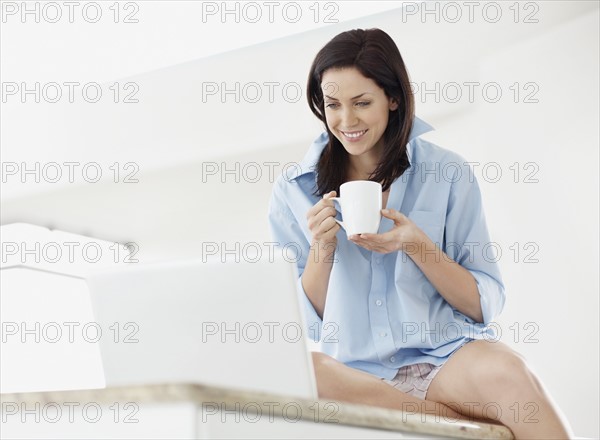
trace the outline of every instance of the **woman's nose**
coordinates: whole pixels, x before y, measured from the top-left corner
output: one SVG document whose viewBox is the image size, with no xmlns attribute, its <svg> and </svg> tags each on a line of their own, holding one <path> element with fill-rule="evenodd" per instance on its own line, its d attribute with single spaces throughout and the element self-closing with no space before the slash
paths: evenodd
<svg viewBox="0 0 600 440">
<path fill-rule="evenodd" d="M 357 124 L 358 120 L 352 109 L 346 109 L 342 111 L 341 119 L 341 123 L 343 127 L 348 129 L 351 128 Z"/>
</svg>

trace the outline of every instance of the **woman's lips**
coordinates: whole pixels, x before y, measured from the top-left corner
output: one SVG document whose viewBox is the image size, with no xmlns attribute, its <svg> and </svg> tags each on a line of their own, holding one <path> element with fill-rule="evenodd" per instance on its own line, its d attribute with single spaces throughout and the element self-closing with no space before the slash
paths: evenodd
<svg viewBox="0 0 600 440">
<path fill-rule="evenodd" d="M 350 142 L 357 142 L 361 140 L 364 136 L 364 134 L 369 130 L 367 129 L 365 130 L 348 132 L 340 131 L 346 140 Z"/>
</svg>

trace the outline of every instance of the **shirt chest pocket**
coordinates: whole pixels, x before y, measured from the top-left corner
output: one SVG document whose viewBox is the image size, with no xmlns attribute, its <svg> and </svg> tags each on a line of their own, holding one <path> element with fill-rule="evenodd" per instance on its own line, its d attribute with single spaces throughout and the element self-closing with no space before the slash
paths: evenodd
<svg viewBox="0 0 600 440">
<path fill-rule="evenodd" d="M 441 248 L 444 228 L 444 214 L 438 212 L 430 211 L 412 210 L 408 216 L 437 246 Z M 408 245 L 407 252 L 398 252 L 396 266 L 397 276 L 405 280 L 416 280 L 425 276 L 413 260 L 421 258 L 419 247 L 425 245 L 420 243 L 413 243 Z M 428 247 L 422 249 L 423 251 L 432 252 L 432 248 Z M 411 258 L 407 253 L 412 254 Z"/>
</svg>

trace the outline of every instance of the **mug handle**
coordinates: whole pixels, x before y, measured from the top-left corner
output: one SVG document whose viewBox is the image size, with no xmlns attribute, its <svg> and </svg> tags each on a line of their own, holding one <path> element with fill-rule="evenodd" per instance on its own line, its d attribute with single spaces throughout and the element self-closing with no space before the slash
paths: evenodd
<svg viewBox="0 0 600 440">
<path fill-rule="evenodd" d="M 339 205 L 340 209 L 339 210 L 336 206 L 336 210 L 341 213 L 341 198 L 339 197 L 333 197 L 333 198 L 328 199 L 333 201 L 335 206 L 335 202 L 337 202 Z M 343 222 L 339 220 L 334 217 L 334 221 L 337 222 L 346 232 L 346 228 Z"/>
</svg>

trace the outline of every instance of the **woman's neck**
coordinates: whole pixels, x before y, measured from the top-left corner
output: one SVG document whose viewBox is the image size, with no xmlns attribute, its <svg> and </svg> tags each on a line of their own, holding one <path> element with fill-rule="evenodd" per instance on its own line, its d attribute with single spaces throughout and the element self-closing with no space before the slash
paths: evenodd
<svg viewBox="0 0 600 440">
<path fill-rule="evenodd" d="M 368 180 L 379 164 L 381 157 L 381 152 L 374 148 L 359 156 L 349 156 L 348 169 L 347 176 L 348 180 Z"/>
<path fill-rule="evenodd" d="M 349 181 L 358 180 L 368 180 L 375 168 L 374 167 L 358 163 L 354 163 L 350 160 L 347 177 Z"/>
</svg>

